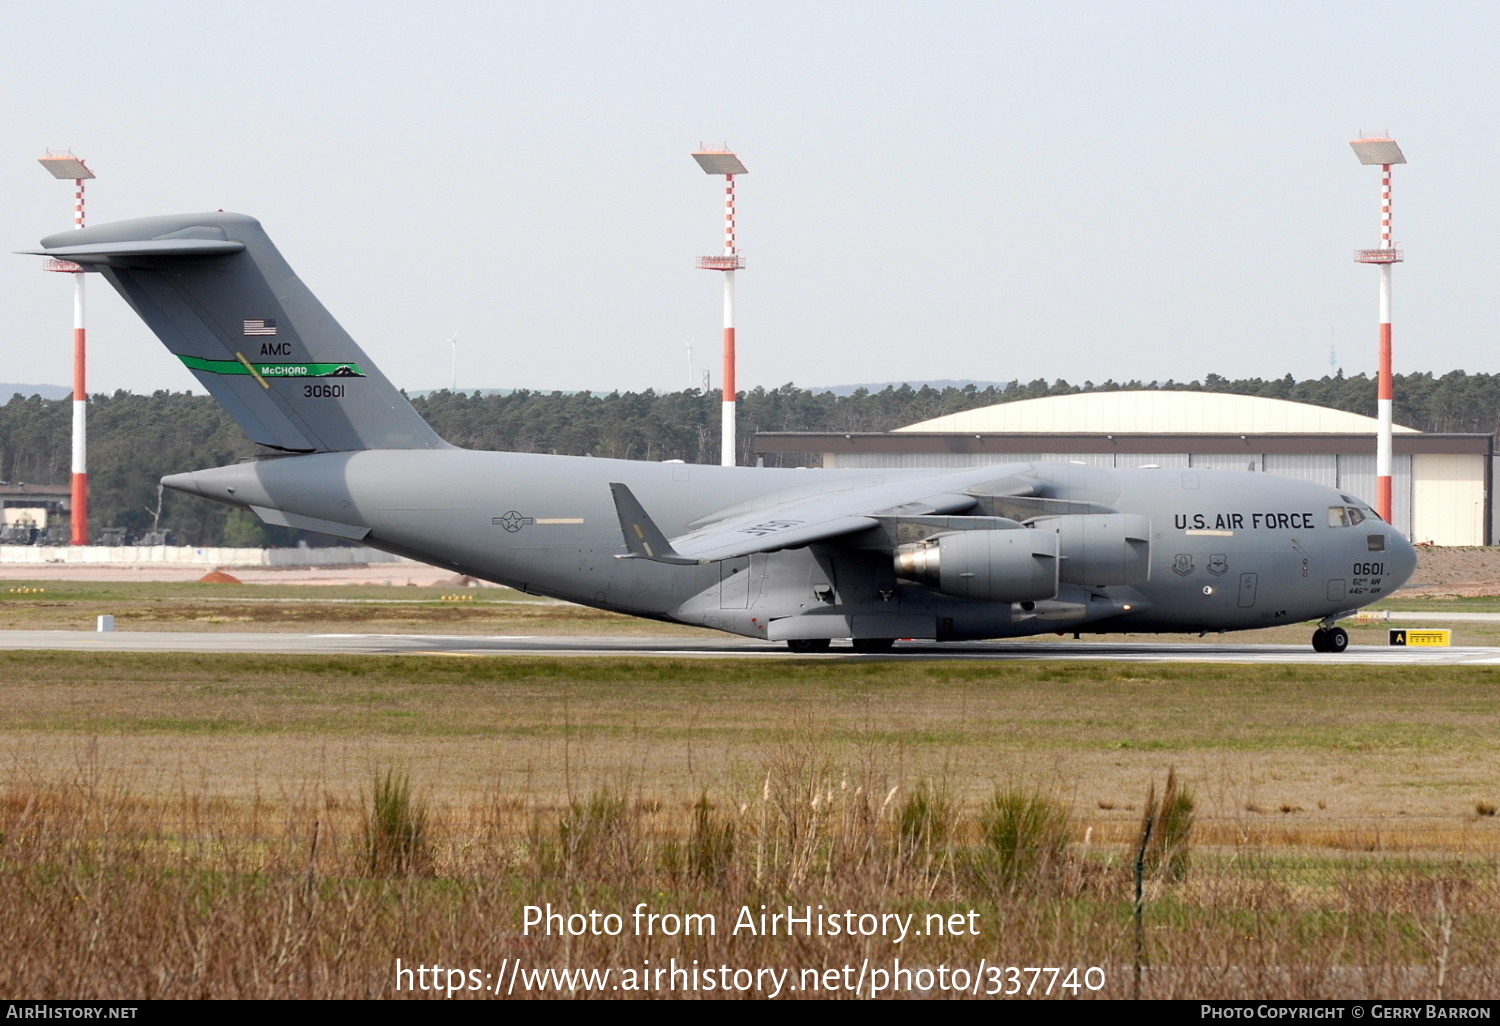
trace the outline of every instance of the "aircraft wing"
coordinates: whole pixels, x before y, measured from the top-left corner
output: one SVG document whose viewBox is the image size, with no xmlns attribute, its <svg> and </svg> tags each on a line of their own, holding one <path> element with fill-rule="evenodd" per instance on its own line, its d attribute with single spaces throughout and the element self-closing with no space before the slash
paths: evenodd
<svg viewBox="0 0 1500 1026">
<path fill-rule="evenodd" d="M 629 556 L 671 563 L 705 563 L 826 541 L 875 527 L 881 517 L 939 515 L 965 512 L 979 504 L 975 495 L 942 489 L 940 483 L 929 478 L 882 483 L 867 487 L 803 496 L 772 507 L 734 514 L 685 534 L 667 540 L 625 484 L 611 483 Z"/>
</svg>

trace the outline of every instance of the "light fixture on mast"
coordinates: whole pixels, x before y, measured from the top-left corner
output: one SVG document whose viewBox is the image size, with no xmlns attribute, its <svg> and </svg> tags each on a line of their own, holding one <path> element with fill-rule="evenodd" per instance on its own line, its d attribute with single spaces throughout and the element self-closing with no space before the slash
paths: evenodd
<svg viewBox="0 0 1500 1026">
<path fill-rule="evenodd" d="M 735 409 L 736 397 L 735 272 L 746 265 L 737 250 L 735 216 L 735 176 L 748 173 L 747 169 L 735 154 L 725 146 L 717 150 L 710 150 L 700 144 L 700 150 L 692 154 L 704 172 L 713 175 L 724 175 L 726 183 L 726 208 L 724 254 L 697 258 L 697 268 L 724 272 L 723 400 L 721 419 L 721 465 L 732 466 L 737 463 Z"/>
<path fill-rule="evenodd" d="M 71 544 L 87 546 L 89 529 L 86 418 L 87 401 L 86 376 L 85 281 L 84 267 L 70 261 L 49 259 L 43 267 L 48 271 L 74 274 L 74 342 L 72 414 Z M 56 178 L 75 181 L 74 229 L 85 227 L 85 181 L 96 177 L 83 160 L 77 157 L 69 150 L 49 150 L 38 162 Z"/>
<path fill-rule="evenodd" d="M 1377 409 L 1376 512 L 1388 523 L 1392 523 L 1392 436 L 1393 398 L 1391 296 L 1392 266 L 1404 259 L 1404 253 L 1394 247 L 1392 238 L 1391 165 L 1407 163 L 1394 139 L 1380 137 L 1355 139 L 1350 144 L 1361 164 L 1381 166 L 1381 233 L 1379 246 L 1374 249 L 1356 250 L 1355 262 L 1378 265 L 1380 269 L 1379 327 L 1379 357 Z"/>
</svg>

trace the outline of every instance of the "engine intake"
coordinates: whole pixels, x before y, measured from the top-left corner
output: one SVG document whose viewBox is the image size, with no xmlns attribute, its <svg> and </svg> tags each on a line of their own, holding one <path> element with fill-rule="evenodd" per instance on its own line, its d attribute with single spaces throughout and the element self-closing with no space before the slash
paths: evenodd
<svg viewBox="0 0 1500 1026">
<path fill-rule="evenodd" d="M 1051 531 L 1020 529 L 965 531 L 939 535 L 917 543 L 898 546 L 895 555 L 895 572 L 899 577 L 929 586 L 946 595 L 986 601 L 1025 602 L 1053 599 L 1059 591 L 1058 533 Z"/>
</svg>

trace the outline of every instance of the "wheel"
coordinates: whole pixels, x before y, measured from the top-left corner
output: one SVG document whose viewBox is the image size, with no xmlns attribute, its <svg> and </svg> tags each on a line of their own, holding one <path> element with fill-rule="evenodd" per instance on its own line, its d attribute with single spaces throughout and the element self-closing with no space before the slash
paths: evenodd
<svg viewBox="0 0 1500 1026">
<path fill-rule="evenodd" d="M 1342 628 L 1335 627 L 1326 629 L 1321 628 L 1315 631 L 1312 640 L 1312 646 L 1316 652 L 1337 654 L 1343 652 L 1347 649 L 1349 642 L 1348 633 Z"/>
<path fill-rule="evenodd" d="M 853 649 L 856 653 L 884 653 L 892 650 L 895 640 L 891 638 L 856 638 L 851 641 Z"/>
<path fill-rule="evenodd" d="M 828 651 L 831 645 L 830 639 L 790 639 L 786 643 L 790 651 L 794 653 L 811 653 Z"/>
</svg>

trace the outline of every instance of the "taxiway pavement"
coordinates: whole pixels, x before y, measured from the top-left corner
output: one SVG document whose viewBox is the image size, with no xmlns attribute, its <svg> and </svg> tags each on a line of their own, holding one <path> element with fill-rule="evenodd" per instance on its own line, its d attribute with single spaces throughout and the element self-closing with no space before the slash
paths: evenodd
<svg viewBox="0 0 1500 1026">
<path fill-rule="evenodd" d="M 1103 641 L 1022 642 L 901 642 L 889 654 L 859 654 L 837 644 L 827 653 L 796 655 L 780 644 L 726 636 L 684 637 L 621 637 L 258 633 L 238 632 L 172 632 L 0 631 L 0 650 L 39 650 L 111 652 L 184 652 L 210 654 L 396 655 L 466 657 L 573 656 L 816 659 L 913 659 L 1197 662 L 1422 665 L 1500 665 L 1500 648 L 1482 647 L 1423 648 L 1352 646 L 1341 655 L 1317 654 L 1307 645 L 1180 643 Z"/>
</svg>

